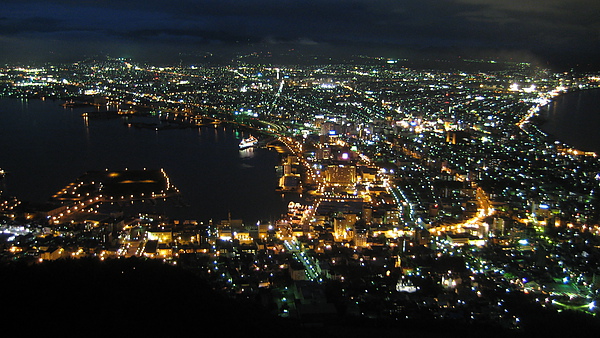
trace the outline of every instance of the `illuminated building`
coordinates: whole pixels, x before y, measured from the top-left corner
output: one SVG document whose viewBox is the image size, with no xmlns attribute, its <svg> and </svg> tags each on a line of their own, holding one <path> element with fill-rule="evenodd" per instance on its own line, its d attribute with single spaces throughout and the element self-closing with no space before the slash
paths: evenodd
<svg viewBox="0 0 600 338">
<path fill-rule="evenodd" d="M 369 232 L 365 229 L 360 229 L 356 228 L 355 235 L 353 239 L 354 241 L 354 245 L 358 247 L 367 247 L 368 245 Z"/>
<path fill-rule="evenodd" d="M 243 225 L 242 220 L 236 219 L 238 220 L 227 219 L 229 220 L 222 220 L 217 226 L 217 235 L 219 239 L 226 240 L 230 240 L 234 238 L 234 234 L 242 230 Z"/>
<path fill-rule="evenodd" d="M 51 248 L 43 248 L 40 253 L 40 259 L 45 260 L 55 260 L 63 257 L 64 248 L 53 247 Z"/>
<path fill-rule="evenodd" d="M 331 165 L 327 166 L 326 175 L 326 182 L 330 184 L 347 185 L 347 186 L 355 184 L 357 181 L 357 173 L 355 165 L 340 165 Z"/>
<path fill-rule="evenodd" d="M 149 258 L 154 258 L 157 256 L 158 252 L 158 240 L 150 240 L 145 243 L 144 250 L 144 256 L 148 257 Z"/>
<path fill-rule="evenodd" d="M 349 241 L 353 239 L 355 234 L 355 225 L 358 220 L 358 216 L 355 214 L 343 214 L 333 218 L 334 232 L 334 238 L 338 241 Z"/>
<path fill-rule="evenodd" d="M 279 182 L 279 186 L 280 186 L 282 191 L 295 191 L 299 189 L 300 180 L 300 176 L 298 175 L 291 174 L 289 175 L 285 175 L 280 178 Z"/>
<path fill-rule="evenodd" d="M 173 243 L 173 233 L 171 229 L 154 229 L 156 230 L 151 230 L 147 231 L 147 236 L 148 240 L 155 240 L 159 242 L 157 243 L 164 244 Z"/>
<path fill-rule="evenodd" d="M 321 124 L 320 136 L 320 140 L 322 144 L 325 144 L 331 141 L 331 138 L 335 138 L 337 135 L 336 126 L 337 125 L 331 122 L 325 122 Z"/>
<path fill-rule="evenodd" d="M 377 177 L 377 172 L 378 174 L 379 169 L 375 167 L 360 166 L 359 168 L 360 174 L 360 178 L 362 182 L 372 182 L 376 181 Z"/>
<path fill-rule="evenodd" d="M 371 223 L 373 218 L 373 209 L 370 207 L 366 207 L 366 205 L 363 209 L 362 213 L 362 217 L 367 223 Z"/>
</svg>

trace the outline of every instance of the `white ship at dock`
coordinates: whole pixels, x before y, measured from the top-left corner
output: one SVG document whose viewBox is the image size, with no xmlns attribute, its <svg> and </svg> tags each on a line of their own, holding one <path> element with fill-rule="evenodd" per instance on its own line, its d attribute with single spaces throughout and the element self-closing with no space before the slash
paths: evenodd
<svg viewBox="0 0 600 338">
<path fill-rule="evenodd" d="M 249 136 L 248 138 L 242 139 L 239 145 L 239 149 L 241 150 L 256 146 L 258 143 L 258 139 L 253 136 Z"/>
</svg>

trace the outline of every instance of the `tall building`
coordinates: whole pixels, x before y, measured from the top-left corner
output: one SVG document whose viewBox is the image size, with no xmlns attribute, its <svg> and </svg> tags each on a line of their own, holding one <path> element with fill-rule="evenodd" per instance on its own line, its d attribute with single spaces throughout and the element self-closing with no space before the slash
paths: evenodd
<svg viewBox="0 0 600 338">
<path fill-rule="evenodd" d="M 349 241 L 353 239 L 355 234 L 355 228 L 354 226 L 358 219 L 357 215 L 353 214 L 345 214 L 341 215 L 338 215 L 338 217 L 333 218 L 334 232 L 334 236 L 335 240 L 342 241 Z"/>
<path fill-rule="evenodd" d="M 337 124 L 330 122 L 323 122 L 321 125 L 320 137 L 320 141 L 323 145 L 327 143 L 332 142 L 332 139 L 336 139 L 339 133 Z"/>
</svg>

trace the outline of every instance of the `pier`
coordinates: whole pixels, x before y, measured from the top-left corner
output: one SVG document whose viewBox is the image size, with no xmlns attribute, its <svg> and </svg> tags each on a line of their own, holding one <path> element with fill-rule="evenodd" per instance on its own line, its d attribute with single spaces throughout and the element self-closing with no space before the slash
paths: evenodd
<svg viewBox="0 0 600 338">
<path fill-rule="evenodd" d="M 126 202 L 164 199 L 179 196 L 179 190 L 171 184 L 169 178 L 164 170 L 146 170 L 102 171 L 91 171 L 86 173 L 55 194 L 52 199 L 60 202 L 64 205 L 48 213 L 54 223 L 64 221 L 64 217 L 73 216 L 79 213 L 94 212 L 93 206 L 102 203 L 122 203 Z"/>
</svg>

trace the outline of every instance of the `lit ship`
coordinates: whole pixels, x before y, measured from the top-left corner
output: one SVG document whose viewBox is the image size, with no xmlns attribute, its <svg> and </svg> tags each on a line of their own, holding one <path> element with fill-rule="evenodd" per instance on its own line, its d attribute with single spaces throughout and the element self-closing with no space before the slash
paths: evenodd
<svg viewBox="0 0 600 338">
<path fill-rule="evenodd" d="M 258 139 L 253 136 L 249 136 L 251 137 L 244 139 L 243 138 L 239 145 L 239 149 L 241 150 L 252 147 L 256 146 L 258 143 Z"/>
</svg>

